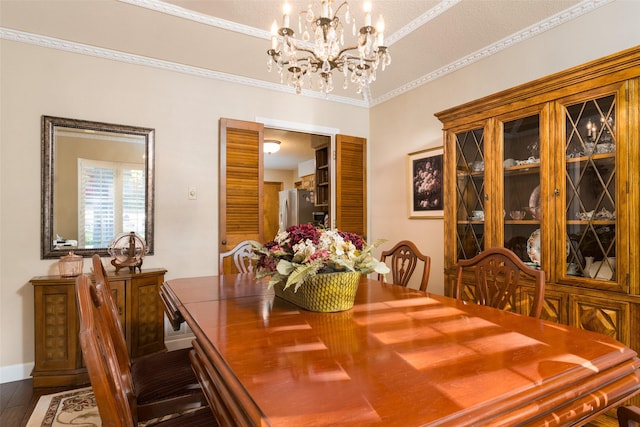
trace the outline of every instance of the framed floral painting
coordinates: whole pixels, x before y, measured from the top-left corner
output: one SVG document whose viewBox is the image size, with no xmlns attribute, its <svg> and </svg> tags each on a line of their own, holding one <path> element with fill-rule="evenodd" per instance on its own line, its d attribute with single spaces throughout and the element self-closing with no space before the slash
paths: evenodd
<svg viewBox="0 0 640 427">
<path fill-rule="evenodd" d="M 417 218 L 428 219 L 443 218 L 443 167 L 444 163 L 443 154 L 443 147 L 437 147 L 408 154 L 408 172 L 409 218 Z"/>
</svg>

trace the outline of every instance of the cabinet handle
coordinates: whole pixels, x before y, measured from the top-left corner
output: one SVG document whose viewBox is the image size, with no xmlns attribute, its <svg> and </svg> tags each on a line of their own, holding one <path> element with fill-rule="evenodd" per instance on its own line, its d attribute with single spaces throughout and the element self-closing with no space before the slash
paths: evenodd
<svg viewBox="0 0 640 427">
<path fill-rule="evenodd" d="M 557 187 L 554 191 L 554 194 L 556 197 L 560 195 L 560 191 Z"/>
<path fill-rule="evenodd" d="M 486 192 L 484 196 L 485 200 L 489 200 L 489 194 L 487 193 Z"/>
</svg>

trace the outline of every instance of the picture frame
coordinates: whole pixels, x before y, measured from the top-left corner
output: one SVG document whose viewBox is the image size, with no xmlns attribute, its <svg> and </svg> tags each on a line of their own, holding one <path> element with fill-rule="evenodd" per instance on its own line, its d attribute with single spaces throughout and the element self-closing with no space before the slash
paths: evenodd
<svg viewBox="0 0 640 427">
<path fill-rule="evenodd" d="M 443 198 L 444 194 L 444 147 L 440 146 L 411 153 L 407 155 L 408 185 L 408 210 L 410 219 L 442 219 L 444 216 L 444 202 Z"/>
</svg>

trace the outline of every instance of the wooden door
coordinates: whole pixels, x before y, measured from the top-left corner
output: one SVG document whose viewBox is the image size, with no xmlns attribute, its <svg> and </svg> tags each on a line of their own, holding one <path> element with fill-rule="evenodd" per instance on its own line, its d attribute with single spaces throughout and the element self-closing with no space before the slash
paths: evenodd
<svg viewBox="0 0 640 427">
<path fill-rule="evenodd" d="M 366 239 L 367 210 L 366 177 L 366 139 L 364 138 L 342 135 L 336 135 L 336 228 L 342 231 L 356 233 Z"/>
<path fill-rule="evenodd" d="M 283 190 L 283 182 L 264 182 L 264 209 L 263 213 L 264 229 L 263 237 L 267 241 L 273 240 L 279 229 L 279 192 Z"/>
<path fill-rule="evenodd" d="M 263 235 L 263 159 L 262 155 L 264 134 L 264 125 L 260 123 L 221 118 L 219 125 L 219 231 L 220 238 L 219 253 L 230 250 L 238 243 L 244 240 L 250 239 L 264 242 Z"/>
</svg>

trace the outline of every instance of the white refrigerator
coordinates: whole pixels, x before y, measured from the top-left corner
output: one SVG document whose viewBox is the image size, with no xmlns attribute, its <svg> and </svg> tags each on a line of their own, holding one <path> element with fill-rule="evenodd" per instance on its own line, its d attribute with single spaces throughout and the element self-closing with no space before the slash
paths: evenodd
<svg viewBox="0 0 640 427">
<path fill-rule="evenodd" d="M 314 206 L 313 193 L 307 190 L 302 190 L 295 189 L 291 190 L 279 191 L 279 231 L 283 231 L 288 227 L 292 225 L 296 225 L 308 223 L 313 223 L 313 216 Z"/>
</svg>

